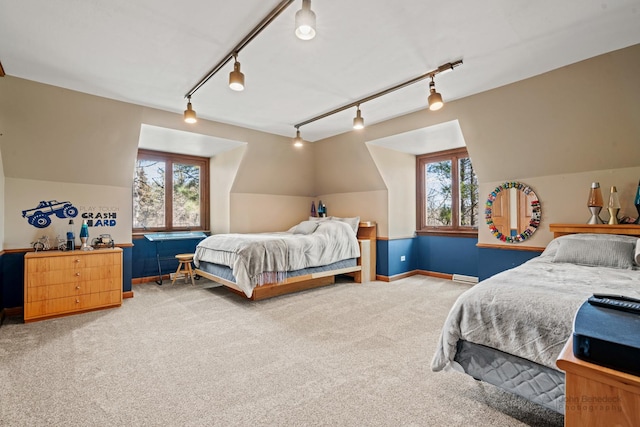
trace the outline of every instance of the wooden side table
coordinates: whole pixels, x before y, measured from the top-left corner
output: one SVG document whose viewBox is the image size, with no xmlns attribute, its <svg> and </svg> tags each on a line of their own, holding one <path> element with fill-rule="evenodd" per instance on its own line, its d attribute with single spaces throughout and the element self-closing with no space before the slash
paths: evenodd
<svg viewBox="0 0 640 427">
<path fill-rule="evenodd" d="M 364 246 L 365 249 L 361 255 L 361 259 L 369 258 L 365 261 L 360 260 L 359 263 L 363 269 L 367 268 L 368 271 L 362 271 L 363 283 L 372 280 L 376 280 L 376 260 L 377 226 L 375 222 L 369 221 L 360 221 L 357 235 L 359 242 L 360 240 L 361 250 Z M 368 251 L 366 250 L 366 246 L 368 246 Z"/>
<path fill-rule="evenodd" d="M 573 353 L 573 338 L 570 338 L 556 361 L 557 366 L 566 373 L 565 388 L 565 426 L 578 426 L 582 427 L 595 426 L 640 426 L 640 377 L 608 368 L 576 358 Z"/>
</svg>

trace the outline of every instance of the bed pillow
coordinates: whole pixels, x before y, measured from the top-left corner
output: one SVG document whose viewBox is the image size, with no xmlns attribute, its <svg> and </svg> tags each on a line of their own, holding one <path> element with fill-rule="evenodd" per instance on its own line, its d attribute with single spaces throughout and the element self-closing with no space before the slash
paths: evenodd
<svg viewBox="0 0 640 427">
<path fill-rule="evenodd" d="M 640 239 L 638 239 L 636 243 L 635 252 L 635 256 L 634 258 L 636 265 L 640 266 Z"/>
<path fill-rule="evenodd" d="M 360 217 L 359 216 L 355 217 L 343 218 L 332 216 L 331 219 L 334 220 L 344 222 L 348 224 L 353 230 L 356 235 L 359 225 L 360 221 Z"/>
<path fill-rule="evenodd" d="M 306 235 L 311 234 L 317 229 L 319 225 L 319 221 L 303 221 L 293 228 L 293 233 L 296 234 L 302 234 Z"/>
<path fill-rule="evenodd" d="M 575 239 L 565 239 L 560 241 L 553 262 L 560 263 L 571 263 L 579 265 L 625 269 L 633 269 L 635 246 L 633 242 L 627 241 L 605 240 L 599 241 Z"/>
</svg>

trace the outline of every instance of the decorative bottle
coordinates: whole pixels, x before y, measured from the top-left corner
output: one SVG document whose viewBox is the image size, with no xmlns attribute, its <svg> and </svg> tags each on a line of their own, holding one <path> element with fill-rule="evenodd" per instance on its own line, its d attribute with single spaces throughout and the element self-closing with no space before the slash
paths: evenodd
<svg viewBox="0 0 640 427">
<path fill-rule="evenodd" d="M 68 230 L 66 234 L 66 250 L 71 250 L 69 251 L 75 250 L 75 237 L 73 228 L 74 224 L 74 220 L 70 218 L 69 222 L 69 226 Z"/>
<path fill-rule="evenodd" d="M 80 231 L 80 239 L 82 243 L 81 246 L 81 250 L 85 251 L 93 249 L 91 247 L 87 245 L 87 242 L 89 237 L 89 233 L 88 226 L 86 220 L 83 220 Z"/>
<path fill-rule="evenodd" d="M 590 189 L 588 203 L 588 207 L 591 213 L 591 217 L 587 223 L 588 224 L 603 224 L 604 222 L 600 219 L 599 214 L 604 205 L 601 191 L 600 187 L 599 182 L 593 182 Z"/>
<path fill-rule="evenodd" d="M 310 216 L 313 217 L 317 217 L 317 213 L 315 203 L 316 202 L 312 201 L 311 208 Z"/>
<path fill-rule="evenodd" d="M 634 224 L 640 224 L 640 181 L 639 181 L 635 199 L 634 203 L 637 211 L 638 215 Z"/>
<path fill-rule="evenodd" d="M 609 201 L 608 208 L 610 214 L 610 218 L 608 224 L 614 225 L 619 223 L 617 217 L 621 206 L 620 203 L 616 187 L 612 185 L 611 189 Z"/>
</svg>

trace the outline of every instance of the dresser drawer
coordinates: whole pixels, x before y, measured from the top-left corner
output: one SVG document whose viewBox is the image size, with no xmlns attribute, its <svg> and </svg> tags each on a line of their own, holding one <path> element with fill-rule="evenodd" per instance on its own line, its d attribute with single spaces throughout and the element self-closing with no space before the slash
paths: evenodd
<svg viewBox="0 0 640 427">
<path fill-rule="evenodd" d="M 27 295 L 27 302 L 33 302 L 48 299 L 53 299 L 95 293 L 114 291 L 118 291 L 120 286 L 120 281 L 116 277 L 92 281 L 82 281 L 63 283 L 52 285 L 31 287 Z"/>
<path fill-rule="evenodd" d="M 36 272 L 29 271 L 25 278 L 26 286 L 30 288 L 70 282 L 87 281 L 100 280 L 120 277 L 122 273 L 120 265 L 109 265 L 98 268 L 88 267 L 71 269 Z"/>
<path fill-rule="evenodd" d="M 25 260 L 29 265 L 29 271 L 36 272 L 45 272 L 71 269 L 100 267 L 112 265 L 118 265 L 121 255 L 117 253 L 101 253 L 94 256 L 88 256 L 82 253 L 74 254 L 58 256 L 35 258 Z"/>
<path fill-rule="evenodd" d="M 97 308 L 120 305 L 122 301 L 122 293 L 119 289 L 118 291 L 110 291 L 59 298 L 30 302 L 25 303 L 24 316 L 25 320 L 62 314 Z"/>
</svg>

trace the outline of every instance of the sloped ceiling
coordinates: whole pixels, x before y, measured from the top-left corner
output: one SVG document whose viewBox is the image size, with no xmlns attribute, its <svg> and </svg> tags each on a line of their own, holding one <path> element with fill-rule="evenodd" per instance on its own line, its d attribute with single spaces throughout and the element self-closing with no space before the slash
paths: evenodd
<svg viewBox="0 0 640 427">
<path fill-rule="evenodd" d="M 640 0 L 595 1 L 575 0 L 552 0 L 530 1 L 498 0 L 487 2 L 464 0 L 451 2 L 427 0 L 386 1 L 382 0 L 312 0 L 312 8 L 317 16 L 317 38 L 304 43 L 293 35 L 294 16 L 302 1 L 296 0 L 238 55 L 246 78 L 246 91 L 237 94 L 226 86 L 231 62 L 194 94 L 192 101 L 198 117 L 293 137 L 295 124 L 430 71 L 444 63 L 460 59 L 465 63 L 454 71 L 436 78 L 436 86 L 446 100 L 454 100 L 495 88 L 610 51 L 640 43 Z M 0 59 L 8 75 L 178 113 L 185 109 L 184 95 L 258 23 L 280 2 L 275 0 L 263 1 L 237 0 L 231 1 L 192 0 L 187 3 L 168 0 L 59 0 L 0 0 Z M 426 80 L 362 105 L 362 113 L 368 125 L 424 108 L 429 85 Z M 301 128 L 306 140 L 316 140 L 349 131 L 355 111 L 346 111 Z"/>
</svg>

